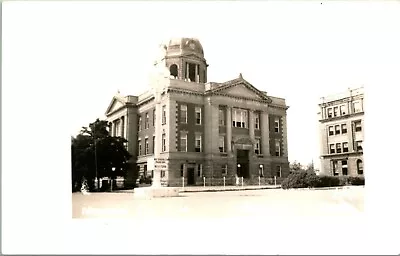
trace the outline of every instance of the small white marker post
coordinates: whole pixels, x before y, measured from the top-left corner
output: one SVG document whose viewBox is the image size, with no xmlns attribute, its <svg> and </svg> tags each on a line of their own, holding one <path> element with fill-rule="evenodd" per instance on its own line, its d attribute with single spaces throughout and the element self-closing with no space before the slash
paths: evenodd
<svg viewBox="0 0 400 256">
<path fill-rule="evenodd" d="M 276 187 L 276 176 L 274 176 L 274 181 Z"/>
<path fill-rule="evenodd" d="M 242 185 L 242 189 L 243 187 L 243 177 L 241 177 Z"/>
<path fill-rule="evenodd" d="M 261 179 L 259 175 L 259 187 L 261 187 Z"/>
<path fill-rule="evenodd" d="M 225 191 L 225 175 L 223 178 L 224 189 Z"/>
<path fill-rule="evenodd" d="M 205 188 L 206 184 L 206 179 L 207 178 L 203 177 L 203 185 Z"/>
</svg>

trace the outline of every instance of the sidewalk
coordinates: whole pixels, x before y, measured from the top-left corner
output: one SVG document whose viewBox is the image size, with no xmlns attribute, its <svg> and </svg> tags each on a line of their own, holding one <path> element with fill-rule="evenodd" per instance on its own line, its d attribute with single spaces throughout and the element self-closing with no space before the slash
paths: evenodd
<svg viewBox="0 0 400 256">
<path fill-rule="evenodd" d="M 231 191 L 250 190 L 273 189 L 274 189 L 282 187 L 279 185 L 263 185 L 259 186 L 257 185 L 253 185 L 251 186 L 204 186 L 194 186 L 180 187 L 180 192 L 208 192 L 227 191 Z M 119 193 L 134 193 L 134 189 L 129 189 L 131 190 L 116 190 L 112 192 Z"/>
</svg>

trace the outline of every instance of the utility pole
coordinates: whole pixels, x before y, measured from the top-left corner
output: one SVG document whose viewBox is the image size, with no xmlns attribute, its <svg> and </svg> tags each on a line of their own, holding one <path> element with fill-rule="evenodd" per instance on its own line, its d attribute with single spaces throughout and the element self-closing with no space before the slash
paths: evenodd
<svg viewBox="0 0 400 256">
<path fill-rule="evenodd" d="M 97 182 L 97 191 L 99 190 L 100 186 L 100 182 L 98 176 L 97 158 L 97 153 L 96 140 L 95 131 L 92 131 L 93 132 L 94 142 L 94 147 L 95 153 L 94 151 L 95 159 L 95 171 Z M 94 129 L 95 130 L 95 126 Z"/>
</svg>

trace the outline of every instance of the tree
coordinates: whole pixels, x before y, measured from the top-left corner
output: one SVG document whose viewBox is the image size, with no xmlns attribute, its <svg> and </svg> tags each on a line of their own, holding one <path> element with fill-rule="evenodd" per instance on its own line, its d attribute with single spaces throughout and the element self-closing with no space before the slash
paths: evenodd
<svg viewBox="0 0 400 256">
<path fill-rule="evenodd" d="M 290 163 L 290 171 L 293 172 L 299 171 L 302 170 L 302 166 L 299 162 L 295 161 L 292 163 Z"/>
<path fill-rule="evenodd" d="M 71 151 L 72 155 L 72 179 L 74 186 L 77 182 L 79 185 L 84 177 L 89 181 L 94 180 L 97 176 L 97 188 L 101 187 L 99 179 L 103 177 L 110 177 L 112 181 L 118 176 L 125 176 L 127 169 L 127 162 L 131 156 L 125 147 L 126 139 L 119 137 L 110 136 L 108 130 L 109 126 L 107 121 L 97 119 L 95 122 L 89 124 L 89 127 L 83 127 L 80 133 L 76 137 L 72 139 Z M 93 190 L 93 182 L 89 182 L 89 186 L 90 190 Z M 116 171 L 112 171 L 114 167 Z"/>
</svg>

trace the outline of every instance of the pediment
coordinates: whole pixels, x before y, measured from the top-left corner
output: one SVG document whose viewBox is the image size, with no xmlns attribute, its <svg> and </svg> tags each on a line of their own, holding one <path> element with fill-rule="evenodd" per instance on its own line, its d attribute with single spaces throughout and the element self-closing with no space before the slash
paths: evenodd
<svg viewBox="0 0 400 256">
<path fill-rule="evenodd" d="M 260 95 L 246 86 L 245 84 L 239 84 L 222 91 L 224 93 L 228 95 L 239 97 L 252 98 L 257 99 L 261 99 Z"/>
<path fill-rule="evenodd" d="M 106 115 L 115 111 L 119 109 L 125 105 L 125 104 L 115 97 L 113 97 L 113 98 L 108 108 L 107 107 Z"/>
</svg>

